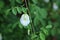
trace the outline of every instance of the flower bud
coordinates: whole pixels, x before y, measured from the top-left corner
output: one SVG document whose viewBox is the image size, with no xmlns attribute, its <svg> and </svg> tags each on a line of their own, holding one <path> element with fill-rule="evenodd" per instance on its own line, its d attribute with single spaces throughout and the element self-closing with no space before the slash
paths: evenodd
<svg viewBox="0 0 60 40">
<path fill-rule="evenodd" d="M 2 34 L 0 32 L 0 40 L 2 40 Z"/>
</svg>

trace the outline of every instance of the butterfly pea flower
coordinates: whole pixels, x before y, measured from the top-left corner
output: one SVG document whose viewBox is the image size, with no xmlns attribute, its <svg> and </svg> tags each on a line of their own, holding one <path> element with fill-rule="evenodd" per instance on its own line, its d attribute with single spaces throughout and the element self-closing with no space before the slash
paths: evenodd
<svg viewBox="0 0 60 40">
<path fill-rule="evenodd" d="M 55 2 L 53 5 L 53 10 L 58 10 L 58 6 Z"/>
<path fill-rule="evenodd" d="M 20 19 L 21 24 L 24 26 L 28 26 L 28 25 L 30 22 L 29 15 L 27 14 L 23 14 Z"/>
</svg>

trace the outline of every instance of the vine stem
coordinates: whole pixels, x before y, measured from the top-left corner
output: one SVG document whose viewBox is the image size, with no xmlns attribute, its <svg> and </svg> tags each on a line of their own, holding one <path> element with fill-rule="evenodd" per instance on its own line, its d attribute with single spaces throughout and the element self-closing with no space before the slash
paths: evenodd
<svg viewBox="0 0 60 40">
<path fill-rule="evenodd" d="M 25 0 L 27 10 L 27 14 L 28 12 L 30 17 L 31 23 L 31 33 L 34 33 L 35 35 L 35 31 L 32 20 L 31 21 L 31 17 L 29 7 L 30 3 L 29 0 Z M 33 38 L 32 40 L 34 40 Z"/>
<path fill-rule="evenodd" d="M 30 4 L 29 0 L 25 0 L 26 6 L 27 9 L 29 14 L 31 20 L 30 10 L 29 9 L 29 4 Z M 35 35 L 35 31 L 32 20 L 31 21 L 31 32 L 34 33 Z M 33 29 L 33 32 L 32 31 Z"/>
</svg>

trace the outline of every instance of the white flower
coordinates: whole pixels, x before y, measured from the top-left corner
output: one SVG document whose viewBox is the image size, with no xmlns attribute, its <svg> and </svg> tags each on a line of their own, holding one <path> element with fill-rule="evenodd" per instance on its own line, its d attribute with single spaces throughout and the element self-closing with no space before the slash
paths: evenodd
<svg viewBox="0 0 60 40">
<path fill-rule="evenodd" d="M 44 2 L 48 3 L 50 1 L 48 0 L 44 0 Z"/>
<path fill-rule="evenodd" d="M 58 5 L 57 7 L 56 3 L 53 4 L 53 9 L 56 10 L 58 10 Z"/>
<path fill-rule="evenodd" d="M 23 14 L 20 19 L 20 21 L 23 26 L 27 26 L 30 22 L 30 20 L 28 14 Z"/>
</svg>

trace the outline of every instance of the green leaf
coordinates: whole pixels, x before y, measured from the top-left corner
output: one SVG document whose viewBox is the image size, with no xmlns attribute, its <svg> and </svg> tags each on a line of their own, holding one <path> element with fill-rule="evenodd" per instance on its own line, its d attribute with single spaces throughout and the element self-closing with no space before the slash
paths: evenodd
<svg viewBox="0 0 60 40">
<path fill-rule="evenodd" d="M 52 28 L 52 25 L 47 25 L 46 28 Z"/>
<path fill-rule="evenodd" d="M 22 13 L 21 7 L 16 7 L 19 14 L 20 13 L 21 15 L 21 11 Z"/>
<path fill-rule="evenodd" d="M 47 35 L 50 33 L 47 31 L 50 31 L 44 28 L 41 28 L 41 30 L 45 33 L 43 34 Z"/>
<path fill-rule="evenodd" d="M 31 39 L 33 39 L 37 37 L 37 35 L 33 34 L 31 34 Z"/>
<path fill-rule="evenodd" d="M 39 36 L 40 34 L 40 39 L 43 40 L 45 40 L 45 36 L 41 31 L 40 33 Z"/>
<path fill-rule="evenodd" d="M 17 13 L 17 12 L 16 8 L 12 8 L 12 12 L 15 16 Z"/>
<path fill-rule="evenodd" d="M 22 12 L 27 13 L 27 8 L 23 7 L 22 8 Z"/>
</svg>

